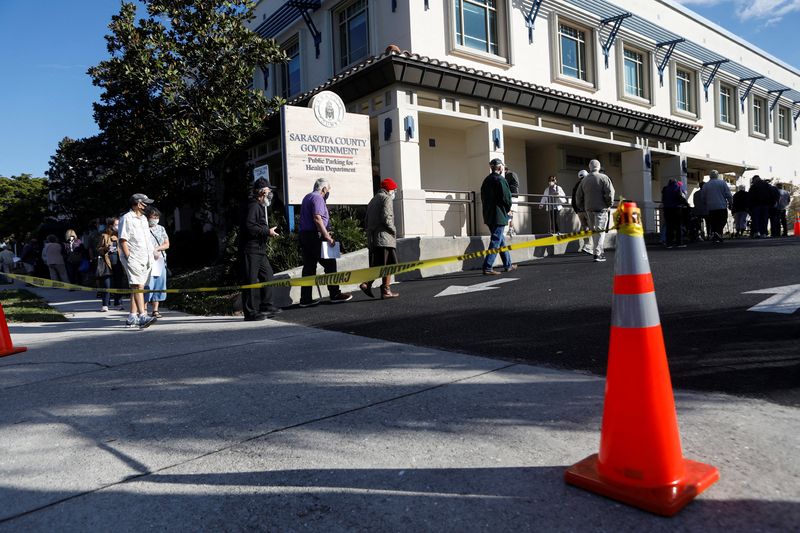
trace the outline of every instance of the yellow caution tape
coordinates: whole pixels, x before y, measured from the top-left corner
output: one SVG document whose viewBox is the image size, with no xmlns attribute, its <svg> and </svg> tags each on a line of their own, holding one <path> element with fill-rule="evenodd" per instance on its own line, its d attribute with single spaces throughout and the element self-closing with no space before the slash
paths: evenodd
<svg viewBox="0 0 800 533">
<path fill-rule="evenodd" d="M 22 281 L 38 287 L 66 289 L 80 291 L 110 293 L 114 294 L 147 293 L 155 292 L 164 293 L 232 292 L 247 289 L 255 289 L 266 286 L 279 287 L 356 284 L 375 280 L 385 276 L 401 274 L 454 262 L 480 258 L 488 255 L 534 247 L 561 244 L 588 237 L 601 232 L 583 231 L 576 233 L 550 236 L 519 243 L 511 244 L 499 248 L 482 250 L 459 255 L 379 266 L 297 278 L 282 279 L 237 286 L 170 289 L 158 290 L 109 289 L 89 287 L 19 274 L 3 274 L 4 276 Z"/>
</svg>

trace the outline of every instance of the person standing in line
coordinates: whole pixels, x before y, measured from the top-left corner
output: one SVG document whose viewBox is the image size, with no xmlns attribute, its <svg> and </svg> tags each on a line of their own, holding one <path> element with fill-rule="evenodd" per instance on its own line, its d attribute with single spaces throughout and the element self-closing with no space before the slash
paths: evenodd
<svg viewBox="0 0 800 533">
<path fill-rule="evenodd" d="M 683 242 L 683 234 L 681 226 L 681 213 L 685 205 L 688 205 L 676 180 L 670 177 L 667 184 L 662 190 L 662 202 L 664 217 L 664 223 L 666 231 L 666 248 L 671 249 L 678 247 L 682 248 L 687 246 Z"/>
<path fill-rule="evenodd" d="M 491 173 L 484 179 L 480 191 L 484 223 L 489 227 L 490 235 L 489 249 L 496 249 L 505 246 L 505 229 L 509 219 L 509 213 L 512 208 L 512 196 L 507 182 L 503 175 L 503 162 L 499 159 L 491 159 L 490 164 Z M 486 256 L 483 265 L 483 275 L 501 275 L 492 267 L 498 254 L 494 253 Z M 517 266 L 512 263 L 511 257 L 508 251 L 500 253 L 505 272 L 516 270 Z"/>
<path fill-rule="evenodd" d="M 14 264 L 14 254 L 5 243 L 0 243 L 0 272 L 5 273 L 12 273 Z M 14 281 L 10 278 L 0 275 L 0 282 L 7 284 L 12 284 Z"/>
<path fill-rule="evenodd" d="M 589 173 L 583 169 L 577 173 L 578 180 L 573 188 L 570 201 L 574 212 L 578 218 L 580 225 L 580 231 L 585 231 L 589 229 L 588 219 L 585 210 L 577 206 L 576 195 L 582 181 Z M 587 238 L 578 240 L 579 244 L 578 252 L 583 252 L 590 255 L 594 255 L 590 247 L 591 238 L 587 237 Z"/>
<path fill-rule="evenodd" d="M 749 193 L 752 221 L 751 238 L 758 238 L 763 239 L 768 238 L 768 227 L 769 209 L 778 201 L 777 191 L 766 181 L 761 179 L 759 175 L 755 175 L 752 179 Z"/>
<path fill-rule="evenodd" d="M 129 315 L 126 320 L 126 327 L 138 327 L 142 329 L 149 327 L 156 319 L 147 315 L 144 299 L 144 295 L 141 291 L 149 279 L 154 253 L 147 218 L 144 214 L 145 208 L 154 201 L 141 193 L 135 193 L 129 200 L 130 210 L 120 219 L 118 240 L 121 253 L 120 257 L 131 289 L 131 307 Z"/>
<path fill-rule="evenodd" d="M 330 227 L 330 217 L 326 202 L 331 192 L 331 186 L 328 180 L 324 178 L 320 178 L 315 181 L 312 191 L 302 199 L 299 224 L 299 233 L 300 245 L 303 262 L 302 277 L 313 276 L 316 272 L 317 263 L 322 264 L 325 274 L 337 272 L 336 259 L 322 259 L 321 254 L 321 245 L 325 242 L 332 247 L 335 243 Z M 352 299 L 352 294 L 342 292 L 338 285 L 327 285 L 331 303 L 343 303 Z M 319 304 L 320 300 L 312 300 L 312 286 L 302 286 L 301 290 L 300 307 L 310 307 Z"/>
<path fill-rule="evenodd" d="M 697 188 L 692 197 L 692 215 L 694 220 L 693 225 L 693 234 L 697 240 L 703 241 L 710 236 L 710 230 L 704 233 L 704 223 L 707 227 L 707 217 L 708 213 L 705 202 L 703 188 L 705 184 L 704 182 L 700 181 Z"/>
<path fill-rule="evenodd" d="M 709 180 L 705 185 L 703 189 L 703 197 L 708 214 L 708 220 L 709 232 L 712 242 L 723 243 L 723 238 L 724 228 L 728 218 L 728 209 L 732 202 L 732 196 L 728 184 L 722 179 L 717 170 L 711 170 L 709 176 Z"/>
<path fill-rule="evenodd" d="M 161 213 L 155 206 L 148 206 L 144 212 L 148 219 L 149 230 L 153 240 L 154 254 L 153 256 L 154 260 L 150 275 L 146 287 L 147 290 L 162 291 L 167 289 L 166 251 L 171 246 L 165 227 L 159 224 Z M 152 302 L 152 313 L 149 315 L 155 318 L 163 318 L 159 310 L 160 303 L 167 299 L 167 292 L 149 292 L 145 294 L 145 308 Z"/>
<path fill-rule="evenodd" d="M 246 285 L 272 281 L 273 271 L 267 255 L 267 243 L 270 238 L 278 237 L 277 226 L 269 227 L 267 209 L 271 200 L 272 191 L 268 180 L 262 177 L 254 181 L 251 191 L 251 195 L 243 211 L 239 233 L 239 249 L 241 254 L 243 280 Z M 245 321 L 261 321 L 280 313 L 281 309 L 273 305 L 273 289 L 269 286 L 242 290 L 242 306 Z"/>
<path fill-rule="evenodd" d="M 43 248 L 42 253 L 42 258 L 49 270 L 51 280 L 69 283 L 69 279 L 66 270 L 62 245 L 58 243 L 58 239 L 55 235 L 51 234 L 46 237 L 46 243 Z"/>
<path fill-rule="evenodd" d="M 512 208 L 509 213 L 508 232 L 508 236 L 512 237 L 518 233 L 514 223 L 514 218 L 518 201 L 519 191 L 519 179 L 516 173 L 507 166 L 505 166 L 505 172 L 504 176 L 508 184 L 512 199 Z"/>
<path fill-rule="evenodd" d="M 559 229 L 558 218 L 564 203 L 566 203 L 566 196 L 564 190 L 558 185 L 556 176 L 549 176 L 548 181 L 548 187 L 544 190 L 542 199 L 540 201 L 539 209 L 546 208 L 549 214 L 550 226 L 550 232 L 553 234 L 559 234 Z"/>
<path fill-rule="evenodd" d="M 25 271 L 25 274 L 30 276 L 34 275 L 36 267 L 37 258 L 39 254 L 38 251 L 38 239 L 32 236 L 23 247 L 20 257 L 20 260 Z"/>
<path fill-rule="evenodd" d="M 769 208 L 768 212 L 769 224 L 770 228 L 769 235 L 773 238 L 780 237 L 781 233 L 779 212 L 780 212 L 779 204 L 780 198 L 780 189 L 774 185 L 772 177 L 765 180 L 771 189 L 771 195 L 774 201 Z"/>
<path fill-rule="evenodd" d="M 601 172 L 601 163 L 597 160 L 590 160 L 589 165 L 589 172 L 583 180 L 577 190 L 577 206 L 586 211 L 589 227 L 593 231 L 599 232 L 592 235 L 594 258 L 595 263 L 607 261 L 604 254 L 604 240 L 609 221 L 609 211 L 613 203 L 615 192 L 611 179 L 605 174 Z"/>
<path fill-rule="evenodd" d="M 84 260 L 88 259 L 85 248 L 82 242 L 78 237 L 74 229 L 68 229 L 65 234 L 64 253 L 67 273 L 71 284 L 80 284 L 82 280 L 81 272 L 80 268 Z"/>
<path fill-rule="evenodd" d="M 101 233 L 97 247 L 97 259 L 96 276 L 102 289 L 123 289 L 124 271 L 119 259 L 119 246 L 117 233 L 120 220 L 116 217 L 109 219 L 103 233 Z M 102 292 L 102 303 L 100 312 L 108 312 L 112 296 L 111 292 Z M 122 310 L 120 293 L 113 293 L 114 307 L 118 310 Z"/>
<path fill-rule="evenodd" d="M 734 217 L 735 231 L 736 238 L 741 238 L 744 234 L 747 228 L 748 212 L 750 208 L 749 198 L 749 194 L 745 189 L 745 185 L 739 185 L 737 188 L 737 192 L 733 194 L 732 201 L 732 212 Z"/>
<path fill-rule="evenodd" d="M 788 236 L 788 230 L 787 209 L 791 202 L 791 196 L 789 192 L 785 187 L 790 186 L 787 184 L 775 184 L 779 192 L 779 198 L 777 203 L 778 209 L 778 219 L 781 231 L 781 236 L 786 237 Z"/>
<path fill-rule="evenodd" d="M 369 266 L 373 267 L 397 264 L 396 243 L 396 230 L 394 222 L 393 207 L 397 185 L 393 178 L 386 178 L 380 182 L 380 188 L 367 207 L 365 223 L 369 256 Z M 398 297 L 399 293 L 392 292 L 390 287 L 391 275 L 382 277 L 381 292 L 381 299 L 389 299 Z M 359 288 L 370 298 L 374 297 L 372 290 L 373 281 L 360 283 Z"/>
</svg>

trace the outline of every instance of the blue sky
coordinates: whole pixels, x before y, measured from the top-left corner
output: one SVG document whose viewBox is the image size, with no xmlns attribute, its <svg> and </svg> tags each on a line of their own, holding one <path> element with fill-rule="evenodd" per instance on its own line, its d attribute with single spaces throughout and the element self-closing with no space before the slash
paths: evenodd
<svg viewBox="0 0 800 533">
<path fill-rule="evenodd" d="M 85 71 L 106 57 L 104 36 L 111 16 L 118 11 L 119 3 L 114 0 L 0 0 L 0 71 L 2 78 L 0 85 L 0 177 L 30 173 L 36 176 L 43 176 L 60 139 L 66 136 L 79 138 L 95 134 L 97 129 L 92 117 L 92 102 L 99 98 L 100 91 L 92 85 Z M 800 68 L 800 48 L 794 45 L 800 21 L 800 0 L 677 0 L 682 4 L 796 68 Z"/>
</svg>

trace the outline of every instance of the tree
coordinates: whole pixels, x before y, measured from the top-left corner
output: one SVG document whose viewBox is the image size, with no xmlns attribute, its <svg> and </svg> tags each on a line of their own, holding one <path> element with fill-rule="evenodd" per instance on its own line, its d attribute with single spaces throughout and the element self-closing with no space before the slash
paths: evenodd
<svg viewBox="0 0 800 533">
<path fill-rule="evenodd" d="M 118 214 L 126 205 L 126 199 L 131 194 L 108 178 L 106 155 L 106 147 L 102 136 L 97 136 L 75 140 L 66 137 L 60 141 L 56 153 L 50 158 L 49 169 L 46 173 L 49 179 L 49 188 L 54 194 L 52 205 L 53 214 L 60 219 L 64 219 L 76 225 L 84 225 L 89 219 L 97 218 L 101 219 Z"/>
<path fill-rule="evenodd" d="M 148 15 L 136 22 L 136 4 L 123 2 L 119 14 L 113 17 L 106 40 L 110 58 L 88 70 L 94 84 L 102 88 L 101 102 L 94 105 L 95 118 L 102 132 L 108 154 L 109 172 L 106 180 L 118 187 L 126 184 L 154 196 L 179 196 L 185 200 L 187 194 L 204 190 L 199 185 L 203 169 L 212 168 L 219 183 L 228 156 L 243 145 L 262 125 L 264 117 L 281 102 L 267 100 L 261 92 L 251 88 L 253 72 L 258 67 L 287 59 L 273 40 L 266 40 L 246 28 L 244 23 L 251 18 L 255 4 L 254 0 L 143 0 Z M 206 191 L 206 196 L 219 196 L 219 191 Z"/>
<path fill-rule="evenodd" d="M 20 242 L 29 233 L 34 232 L 44 221 L 48 213 L 48 189 L 47 180 L 40 178 L 33 178 L 29 173 L 9 178 L 0 177 L 0 241 L 4 242 L 8 239 L 14 239 Z"/>
</svg>

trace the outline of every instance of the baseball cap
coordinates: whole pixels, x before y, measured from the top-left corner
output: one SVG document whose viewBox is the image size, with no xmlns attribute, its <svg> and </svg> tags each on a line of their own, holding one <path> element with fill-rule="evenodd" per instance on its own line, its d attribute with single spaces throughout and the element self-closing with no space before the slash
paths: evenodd
<svg viewBox="0 0 800 533">
<path fill-rule="evenodd" d="M 132 205 L 137 203 L 142 202 L 146 204 L 151 204 L 155 201 L 146 195 L 141 193 L 137 193 L 132 195 L 129 203 Z"/>
<path fill-rule="evenodd" d="M 503 161 L 501 159 L 497 158 L 496 158 L 490 161 L 489 165 L 492 167 L 503 165 L 504 165 Z"/>
<path fill-rule="evenodd" d="M 578 177 L 581 178 L 586 177 L 588 174 L 589 173 L 585 170 L 580 170 L 578 173 Z"/>
</svg>

